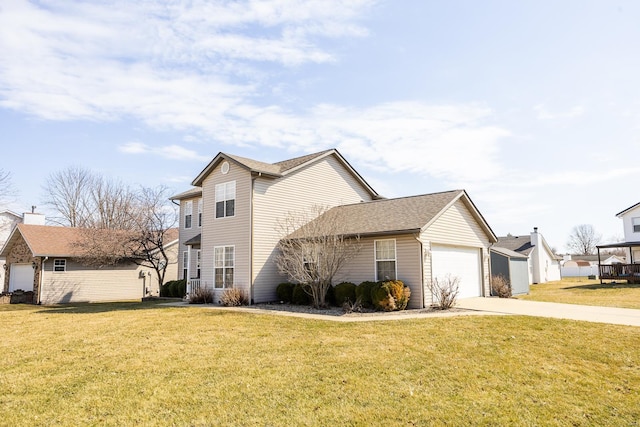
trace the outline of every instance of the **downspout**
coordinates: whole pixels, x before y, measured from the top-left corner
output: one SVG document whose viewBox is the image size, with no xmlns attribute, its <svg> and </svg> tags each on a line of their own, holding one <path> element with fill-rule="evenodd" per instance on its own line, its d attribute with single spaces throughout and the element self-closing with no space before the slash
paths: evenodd
<svg viewBox="0 0 640 427">
<path fill-rule="evenodd" d="M 491 285 L 492 276 L 491 265 L 491 248 L 493 247 L 495 243 L 491 243 L 487 249 L 487 268 L 488 272 L 489 288 L 489 296 L 491 296 L 491 290 L 492 292 Z M 511 271 L 511 267 L 509 264 L 509 274 Z M 484 285 L 483 287 L 483 295 L 484 293 Z M 486 297 L 486 294 L 482 296 Z"/>
<path fill-rule="evenodd" d="M 43 258 L 41 258 L 40 277 L 40 282 L 38 288 L 38 292 L 36 304 L 41 304 L 41 294 L 42 290 L 44 273 L 45 269 L 45 263 L 48 259 L 50 257 L 46 256 Z"/>
<path fill-rule="evenodd" d="M 419 237 L 419 234 L 413 236 L 418 241 L 420 250 L 420 279 L 421 277 L 420 295 L 422 303 L 422 307 L 420 308 L 425 308 L 426 306 L 424 298 L 425 298 L 424 291 L 424 285 L 425 287 L 424 278 L 424 247 L 423 243 Z"/>
</svg>

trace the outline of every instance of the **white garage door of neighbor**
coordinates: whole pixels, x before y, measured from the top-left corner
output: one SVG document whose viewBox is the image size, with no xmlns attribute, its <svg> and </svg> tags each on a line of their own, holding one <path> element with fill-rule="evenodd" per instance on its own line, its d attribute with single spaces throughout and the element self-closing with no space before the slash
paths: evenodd
<svg viewBox="0 0 640 427">
<path fill-rule="evenodd" d="M 456 276 L 460 279 L 459 284 L 459 291 L 458 298 L 464 298 L 482 296 L 481 278 L 480 253 L 478 248 L 472 248 L 441 246 L 433 245 L 431 250 L 432 254 L 432 277 L 442 279 L 448 275 L 452 277 Z"/>
<path fill-rule="evenodd" d="M 11 264 L 10 268 L 9 289 L 10 292 L 19 289 L 26 291 L 33 291 L 34 270 L 31 264 Z"/>
</svg>

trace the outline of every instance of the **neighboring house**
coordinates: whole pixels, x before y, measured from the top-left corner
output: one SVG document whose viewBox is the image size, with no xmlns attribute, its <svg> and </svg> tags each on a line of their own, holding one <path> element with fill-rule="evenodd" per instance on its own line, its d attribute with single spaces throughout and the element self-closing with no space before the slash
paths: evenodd
<svg viewBox="0 0 640 427">
<path fill-rule="evenodd" d="M 600 275 L 600 279 L 626 280 L 630 283 L 640 283 L 640 202 L 616 214 L 616 216 L 623 220 L 624 242 L 602 245 L 597 246 L 599 259 L 601 259 L 600 249 L 605 249 L 622 248 L 625 252 L 625 263 L 616 263 L 608 265 L 601 261 L 599 263 Z"/>
<path fill-rule="evenodd" d="M 159 295 L 158 284 L 152 269 L 139 266 L 129 261 L 123 261 L 114 266 L 97 267 L 85 265 L 78 260 L 82 253 L 77 244 L 82 238 L 82 230 L 77 228 L 24 224 L 17 224 L 0 252 L 0 256 L 6 257 L 8 268 L 4 283 L 4 293 L 19 290 L 34 292 L 33 302 L 37 304 L 53 304 L 77 302 L 91 302 L 139 299 L 146 296 Z M 169 249 L 177 257 L 177 243 L 174 232 L 174 240 Z"/>
<path fill-rule="evenodd" d="M 529 275 L 529 256 L 502 247 L 494 246 L 490 249 L 491 265 L 491 273 L 492 277 L 499 276 L 503 276 L 509 283 L 511 287 L 512 295 L 519 295 L 528 294 L 530 290 Z"/>
<path fill-rule="evenodd" d="M 551 249 L 542 235 L 538 232 L 538 228 L 536 226 L 530 235 L 514 236 L 510 235 L 498 238 L 498 242 L 496 246 L 508 249 L 528 257 L 529 281 L 530 284 L 537 284 L 561 279 L 560 264 L 560 257 L 556 256 Z"/>
<path fill-rule="evenodd" d="M 5 244 L 16 224 L 21 223 L 41 225 L 44 225 L 45 221 L 45 216 L 34 212 L 29 213 L 25 213 L 21 215 L 6 209 L 5 211 L 0 212 L 0 249 Z M 4 283 L 6 267 L 6 262 L 5 257 L 0 256 L 0 284 Z"/>
<path fill-rule="evenodd" d="M 279 273 L 276 264 L 278 242 L 284 236 L 278 231 L 280 222 L 291 213 L 309 213 L 312 206 L 323 206 L 339 210 L 343 232 L 350 235 L 360 235 L 363 249 L 344 271 L 340 272 L 341 279 L 356 282 L 381 279 L 379 265 L 393 266 L 391 277 L 403 280 L 412 290 L 411 307 L 423 307 L 432 303 L 427 284 L 433 278 L 449 274 L 461 277 L 461 297 L 489 295 L 489 246 L 496 241 L 495 235 L 464 190 L 395 199 L 383 199 L 351 166 L 336 149 L 326 151 L 271 164 L 220 152 L 192 182 L 193 188 L 171 198 L 180 202 L 180 241 L 179 276 L 188 279 L 188 293 L 203 287 L 211 289 L 218 298 L 224 289 L 233 287 L 243 290 L 253 303 L 276 301 L 276 285 L 288 278 Z"/>
</svg>

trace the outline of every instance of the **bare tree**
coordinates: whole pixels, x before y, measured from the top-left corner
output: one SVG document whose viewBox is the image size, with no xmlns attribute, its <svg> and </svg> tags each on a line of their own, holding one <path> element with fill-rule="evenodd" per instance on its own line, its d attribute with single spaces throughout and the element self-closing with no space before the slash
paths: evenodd
<svg viewBox="0 0 640 427">
<path fill-rule="evenodd" d="M 593 226 L 589 224 L 581 224 L 573 228 L 567 243 L 567 248 L 576 255 L 590 255 L 595 253 L 597 244 L 601 242 L 601 234 L 597 233 Z"/>
<path fill-rule="evenodd" d="M 331 210 L 325 207 L 315 206 L 308 212 L 295 214 L 291 213 L 279 223 L 278 228 L 283 237 L 278 244 L 279 252 L 276 262 L 280 272 L 287 275 L 291 280 L 305 285 L 305 290 L 312 297 L 314 306 L 318 308 L 326 306 L 325 297 L 328 289 L 340 269 L 359 252 L 361 248 L 359 236 L 348 236 L 343 234 L 340 229 L 341 222 L 335 210 Z"/>
<path fill-rule="evenodd" d="M 155 271 L 159 286 L 163 285 L 167 266 L 176 260 L 171 260 L 166 250 L 166 244 L 178 237 L 173 228 L 177 221 L 177 214 L 175 209 L 168 199 L 168 189 L 162 186 L 155 188 L 141 188 L 123 210 L 113 212 L 108 215 L 103 215 L 102 218 L 117 217 L 120 225 L 127 226 L 119 229 L 110 228 L 111 223 L 100 222 L 94 223 L 92 227 L 83 228 L 80 239 L 75 243 L 82 255 L 78 257 L 82 263 L 99 267 L 107 265 L 114 265 L 125 259 L 139 265 L 151 268 Z"/>
<path fill-rule="evenodd" d="M 93 181 L 93 177 L 90 171 L 79 167 L 73 166 L 59 172 L 54 173 L 49 176 L 43 189 L 46 194 L 44 203 L 57 212 L 58 216 L 49 218 L 52 222 L 67 226 L 76 227 L 84 226 L 87 215 L 86 197 L 90 190 Z"/>
<path fill-rule="evenodd" d="M 0 207 L 4 207 L 12 201 L 16 195 L 15 189 L 13 185 L 11 173 L 0 168 Z"/>
</svg>

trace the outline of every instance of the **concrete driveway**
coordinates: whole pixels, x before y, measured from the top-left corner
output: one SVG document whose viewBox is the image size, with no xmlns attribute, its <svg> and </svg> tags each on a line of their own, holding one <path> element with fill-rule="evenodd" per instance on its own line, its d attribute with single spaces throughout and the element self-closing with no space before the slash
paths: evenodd
<svg viewBox="0 0 640 427">
<path fill-rule="evenodd" d="M 458 300 L 456 307 L 483 312 L 531 316 L 566 319 L 634 326 L 640 326 L 640 310 L 634 309 L 579 305 L 532 301 L 490 297 L 491 298 L 478 297 Z"/>
</svg>

